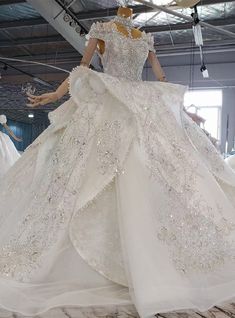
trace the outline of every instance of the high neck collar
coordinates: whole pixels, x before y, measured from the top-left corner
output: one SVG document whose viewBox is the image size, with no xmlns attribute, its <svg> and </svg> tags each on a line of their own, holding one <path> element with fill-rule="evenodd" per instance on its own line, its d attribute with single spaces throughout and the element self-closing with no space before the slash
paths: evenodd
<svg viewBox="0 0 235 318">
<path fill-rule="evenodd" d="M 135 28 L 134 27 L 134 26 L 133 22 L 132 17 L 125 18 L 125 17 L 118 15 L 114 18 L 114 22 L 116 22 L 123 25 L 124 26 L 129 29 Z"/>
</svg>

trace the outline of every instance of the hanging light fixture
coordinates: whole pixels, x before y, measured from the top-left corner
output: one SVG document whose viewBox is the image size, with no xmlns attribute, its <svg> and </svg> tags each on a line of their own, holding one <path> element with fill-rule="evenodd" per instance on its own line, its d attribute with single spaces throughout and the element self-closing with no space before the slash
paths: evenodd
<svg viewBox="0 0 235 318">
<path fill-rule="evenodd" d="M 75 31 L 79 34 L 80 34 L 82 30 L 80 26 L 78 24 L 75 28 Z"/>
<path fill-rule="evenodd" d="M 191 15 L 193 19 L 193 31 L 195 42 L 195 44 L 199 47 L 200 53 L 201 65 L 200 70 L 203 76 L 203 78 L 209 78 L 209 73 L 205 64 L 204 58 L 203 47 L 203 39 L 201 26 L 199 22 L 200 22 L 199 16 L 198 15 L 197 6 L 196 4 L 193 8 L 194 11 L 193 12 Z"/>
<path fill-rule="evenodd" d="M 76 21 L 72 20 L 70 23 L 69 21 L 69 25 L 73 28 L 74 28 L 78 25 Z"/>
<path fill-rule="evenodd" d="M 84 33 L 84 31 L 80 25 L 72 18 L 70 14 L 66 13 L 64 13 L 63 20 L 67 23 L 73 28 L 74 28 L 75 32 L 81 35 L 85 34 Z"/>
<path fill-rule="evenodd" d="M 72 21 L 72 17 L 67 13 L 65 13 L 63 17 L 63 20 L 67 23 L 71 22 Z"/>
<path fill-rule="evenodd" d="M 34 118 L 34 114 L 33 113 L 29 113 L 28 116 L 28 118 Z"/>
</svg>

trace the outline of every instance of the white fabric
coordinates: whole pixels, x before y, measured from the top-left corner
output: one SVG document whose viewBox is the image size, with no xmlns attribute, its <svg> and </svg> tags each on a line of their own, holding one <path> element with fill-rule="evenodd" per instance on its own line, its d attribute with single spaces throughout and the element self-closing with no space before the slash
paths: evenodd
<svg viewBox="0 0 235 318">
<path fill-rule="evenodd" d="M 0 124 L 6 124 L 7 123 L 7 119 L 5 115 L 0 115 Z"/>
<path fill-rule="evenodd" d="M 233 155 L 229 156 L 229 157 L 225 159 L 226 163 L 233 169 L 235 170 L 235 155 Z"/>
<path fill-rule="evenodd" d="M 4 133 L 0 132 L 0 181 L 6 173 L 14 163 L 15 163 L 18 158 L 19 160 L 20 155 L 14 145 L 9 136 Z"/>
<path fill-rule="evenodd" d="M 50 115 L 52 124 L 28 149 L 9 172 L 0 188 L 0 307 L 26 315 L 33 316 L 58 306 L 124 306 L 133 303 L 142 317 L 149 317 L 156 313 L 186 308 L 205 310 L 218 303 L 235 298 L 234 248 L 235 228 L 235 174 L 227 166 L 205 135 L 183 112 L 182 106 L 185 87 L 168 83 L 142 82 L 138 79 L 139 73 L 135 72 L 136 80 L 131 80 L 122 64 L 120 77 L 94 72 L 83 67 L 76 68 L 70 75 L 70 99 Z M 115 68 L 118 51 L 112 50 L 120 41 L 120 37 L 115 30 L 109 38 L 110 52 Z M 140 42 L 132 42 L 130 53 L 126 45 L 120 45 L 121 54 L 131 54 L 136 47 L 135 55 L 139 53 Z M 150 48 L 144 44 L 145 52 L 140 52 L 143 59 L 147 54 Z"/>
<path fill-rule="evenodd" d="M 115 23 L 112 21 L 107 23 L 100 23 L 98 22 L 93 24 L 87 38 L 96 38 L 101 40 L 105 42 L 105 51 L 103 55 L 100 55 L 104 69 L 104 72 L 119 78 L 125 78 L 129 80 L 141 80 L 141 77 L 144 64 L 148 56 L 149 51 L 154 51 L 154 38 L 149 34 L 142 32 L 142 37 L 133 39 L 132 37 L 127 37 L 118 31 Z M 115 59 L 113 58 L 115 54 Z"/>
</svg>

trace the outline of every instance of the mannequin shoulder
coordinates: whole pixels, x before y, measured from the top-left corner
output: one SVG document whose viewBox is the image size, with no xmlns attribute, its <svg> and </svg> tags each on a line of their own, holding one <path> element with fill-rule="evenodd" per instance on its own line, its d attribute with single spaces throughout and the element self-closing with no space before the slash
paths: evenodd
<svg viewBox="0 0 235 318">
<path fill-rule="evenodd" d="M 113 23 L 111 22 L 96 22 L 92 24 L 91 29 L 91 30 L 95 30 L 101 32 L 107 32 L 111 31 L 113 27 Z"/>
<path fill-rule="evenodd" d="M 138 29 L 134 28 L 133 30 L 132 28 L 132 36 L 135 38 L 141 38 L 142 36 L 142 31 L 141 31 Z"/>
</svg>

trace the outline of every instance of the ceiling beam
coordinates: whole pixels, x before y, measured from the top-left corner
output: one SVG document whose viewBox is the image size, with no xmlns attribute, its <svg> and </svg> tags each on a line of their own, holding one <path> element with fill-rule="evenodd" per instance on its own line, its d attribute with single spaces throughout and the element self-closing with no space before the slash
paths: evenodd
<svg viewBox="0 0 235 318">
<path fill-rule="evenodd" d="M 184 23 L 169 24 L 159 25 L 152 25 L 142 27 L 141 30 L 152 33 L 163 32 L 175 31 L 191 29 L 192 27 L 192 22 L 188 22 Z M 215 26 L 226 26 L 235 25 L 235 18 L 227 18 L 225 19 L 221 19 L 205 20 L 204 22 L 208 23 Z"/>
<path fill-rule="evenodd" d="M 90 20 L 102 18 L 111 17 L 116 16 L 118 8 L 119 7 L 114 7 L 114 8 L 95 10 L 85 11 L 75 14 L 77 19 L 80 21 L 86 20 Z M 145 5 L 138 5 L 136 6 L 131 6 L 129 7 L 133 9 L 133 13 L 135 14 L 138 14 L 152 11 L 152 8 L 149 7 Z"/>
<path fill-rule="evenodd" d="M 9 41 L 1 41 L 0 44 L 0 48 L 14 47 L 18 47 L 28 45 L 33 45 L 42 44 L 47 43 L 45 44 L 52 43 L 67 42 L 62 36 L 58 35 L 54 36 L 44 37 L 37 37 L 13 40 Z"/>
<path fill-rule="evenodd" d="M 114 8 L 95 10 L 93 10 L 82 12 L 77 13 L 76 16 L 79 21 L 87 20 L 91 20 L 95 19 L 112 17 L 116 15 L 118 8 L 119 7 L 114 7 Z M 135 14 L 139 14 L 153 11 L 154 9 L 146 5 L 138 5 L 134 6 L 130 6 L 133 10 L 134 15 Z M 203 6 L 222 3 L 231 2 L 235 0 L 204 0 L 197 5 L 199 6 Z M 170 5 L 172 6 L 168 6 L 168 8 L 173 8 L 177 7 L 174 5 Z"/>
<path fill-rule="evenodd" d="M 0 43 L 0 48 L 22 47 L 22 46 L 42 44 L 56 43 L 60 43 L 67 42 L 61 35 L 54 35 L 56 36 L 34 37 L 26 38 L 22 39 L 2 41 Z M 158 25 L 154 25 L 144 26 L 141 30 L 152 33 L 164 32 L 184 30 L 190 29 L 192 28 L 192 24 L 191 22 L 187 22 L 185 23 L 168 24 Z M 235 25 L 235 18 L 228 18 L 224 19 L 220 19 L 206 20 L 205 22 L 215 26 L 228 26 Z"/>
<path fill-rule="evenodd" d="M 0 61 L 8 60 L 10 64 L 21 66 L 26 66 L 31 65 L 31 67 L 35 64 L 37 67 L 37 63 L 43 63 L 56 66 L 63 64 L 67 64 L 71 63 L 71 65 L 75 61 L 78 63 L 81 59 L 82 56 L 71 46 L 71 47 L 67 48 L 64 50 L 60 50 L 55 55 L 55 52 L 45 53 L 34 53 L 33 57 L 28 55 L 29 54 L 22 55 L 24 54 L 20 54 L 22 52 L 16 52 L 20 55 L 15 54 L 13 58 L 9 58 L 4 57 L 10 55 L 5 52 L 5 56 L 1 55 L 1 50 L 0 53 Z"/>
<path fill-rule="evenodd" d="M 186 42 L 188 43 L 175 44 L 173 47 L 172 44 L 162 44 L 157 45 L 157 51 L 166 53 L 169 52 L 174 52 L 181 53 L 187 50 L 193 51 L 198 50 L 198 47 L 194 46 L 193 47 L 191 42 Z M 229 39 L 231 40 L 227 40 L 219 41 L 219 42 L 215 40 L 206 41 L 204 44 L 204 49 L 213 50 L 223 49 L 223 48 L 228 51 L 235 48 L 235 40 L 233 39 Z"/>
<path fill-rule="evenodd" d="M 42 18 L 33 18 L 31 19 L 25 19 L 13 21 L 8 21 L 0 22 L 0 30 L 15 28 L 31 26 L 40 25 L 44 25 L 49 23 L 44 19 Z"/>
<path fill-rule="evenodd" d="M 202 5 L 218 4 L 219 3 L 231 2 L 235 0 L 202 0 L 204 1 L 200 4 L 199 2 L 199 6 Z M 0 0 L 0 6 L 3 5 L 8 5 L 24 3 L 27 1 L 25 0 Z M 135 9 L 136 11 L 135 13 L 142 13 L 137 11 L 140 10 L 142 9 L 140 8 L 136 8 L 138 7 L 137 5 Z M 107 11 L 109 11 L 109 12 L 111 11 L 106 9 L 106 15 L 104 16 L 107 16 Z M 115 13 L 113 11 L 112 14 L 114 13 L 114 14 L 115 16 L 116 12 Z M 148 10 L 149 10 L 149 8 L 145 8 Z M 141 7 L 140 5 L 139 7 Z M 112 8 L 111 10 L 113 10 Z M 100 9 L 99 11 L 101 11 Z"/>
<path fill-rule="evenodd" d="M 20 74 L 6 75 L 2 74 L 1 84 L 11 83 L 9 84 L 20 84 L 29 82 L 29 77 L 25 75 Z M 39 74 L 34 75 L 37 76 L 49 82 L 59 81 L 63 81 L 67 76 L 67 73 L 58 73 L 53 72 L 49 73 Z"/>
<path fill-rule="evenodd" d="M 34 18 L 30 19 L 25 19 L 13 21 L 8 21 L 0 22 L 0 30 L 3 29 L 19 28 L 23 27 L 39 25 L 47 25 L 48 23 L 45 19 L 41 18 Z M 76 16 L 79 21 L 83 21 L 109 17 L 111 17 L 115 16 L 118 8 L 116 7 L 108 10 L 107 9 L 95 10 L 84 12 L 77 13 Z M 135 15 L 136 14 L 138 14 L 147 12 L 151 12 L 153 9 L 144 5 L 139 5 L 137 6 L 133 6 Z M 223 3 L 228 2 L 232 2 L 235 0 L 203 0 L 203 2 L 198 6 L 202 6 Z M 13 1 L 5 0 L 2 1 L 6 4 L 11 4 L 8 2 L 17 3 L 25 2 L 26 1 L 18 0 L 11 0 Z M 0 6 L 3 2 L 0 0 Z"/>
<path fill-rule="evenodd" d="M 151 0 L 136 0 L 136 2 L 146 5 L 150 6 L 151 7 L 155 10 L 164 12 L 171 15 L 178 17 L 192 24 L 193 18 L 179 12 L 179 10 L 175 11 L 171 10 L 171 9 L 166 7 L 153 4 Z M 235 38 L 235 33 L 232 32 L 222 28 L 216 27 L 218 26 L 210 25 L 210 24 L 203 21 L 200 21 L 200 25 L 206 28 L 212 29 L 218 33 L 228 36 L 232 38 Z"/>
<path fill-rule="evenodd" d="M 23 3 L 27 1 L 25 0 L 0 0 L 0 6 L 3 5 L 9 5 Z"/>
<path fill-rule="evenodd" d="M 217 4 L 221 4 L 229 2 L 233 2 L 235 0 L 204 0 L 197 5 L 199 6 L 212 5 Z"/>
</svg>

